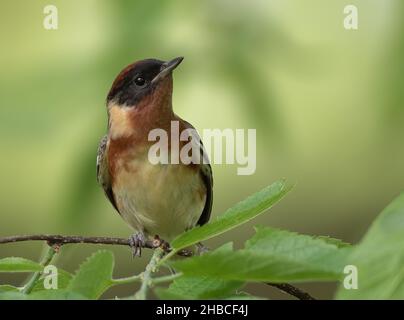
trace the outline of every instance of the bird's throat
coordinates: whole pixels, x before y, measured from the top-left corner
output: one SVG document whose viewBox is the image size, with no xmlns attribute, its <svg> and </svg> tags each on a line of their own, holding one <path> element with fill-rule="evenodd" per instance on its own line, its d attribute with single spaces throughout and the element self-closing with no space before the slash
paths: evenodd
<svg viewBox="0 0 404 320">
<path fill-rule="evenodd" d="M 111 139 L 127 138 L 135 133 L 131 119 L 132 119 L 131 114 L 131 109 L 126 107 L 122 107 L 116 104 L 108 106 L 109 116 L 109 134 Z"/>
<path fill-rule="evenodd" d="M 171 121 L 174 117 L 174 116 L 171 106 L 158 107 L 151 105 L 144 108 L 120 106 L 120 105 L 113 104 L 108 106 L 109 116 L 109 137 L 114 140 L 131 137 L 133 137 L 137 140 L 147 140 L 150 131 L 157 128 L 162 129 L 169 129 Z"/>
</svg>

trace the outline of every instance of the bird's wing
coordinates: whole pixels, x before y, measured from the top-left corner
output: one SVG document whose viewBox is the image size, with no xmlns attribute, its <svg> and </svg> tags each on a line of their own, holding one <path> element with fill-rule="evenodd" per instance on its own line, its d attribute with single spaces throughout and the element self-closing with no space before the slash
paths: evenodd
<svg viewBox="0 0 404 320">
<path fill-rule="evenodd" d="M 197 133 L 195 128 L 191 124 L 184 120 L 183 120 L 187 127 L 195 130 L 195 135 L 191 141 L 198 143 L 201 154 L 201 158 L 202 162 L 200 166 L 200 173 L 202 180 L 205 185 L 207 194 L 206 195 L 206 200 L 204 208 L 200 217 L 196 225 L 202 225 L 206 224 L 209 220 L 211 215 L 213 200 L 213 177 L 212 170 L 207 153 L 204 147 L 201 139 Z"/>
<path fill-rule="evenodd" d="M 103 189 L 105 194 L 110 201 L 114 207 L 119 213 L 114 197 L 112 189 L 111 181 L 109 173 L 108 166 L 107 158 L 106 154 L 108 138 L 106 134 L 100 141 L 97 154 L 97 160 L 96 164 L 97 174 L 97 180 Z"/>
<path fill-rule="evenodd" d="M 200 172 L 207 191 L 205 205 L 201 215 L 197 223 L 199 225 L 203 225 L 209 221 L 211 214 L 212 207 L 213 201 L 213 179 L 212 170 L 210 164 L 202 164 L 201 167 Z M 200 152 L 205 152 L 205 151 L 202 144 L 202 151 Z"/>
</svg>

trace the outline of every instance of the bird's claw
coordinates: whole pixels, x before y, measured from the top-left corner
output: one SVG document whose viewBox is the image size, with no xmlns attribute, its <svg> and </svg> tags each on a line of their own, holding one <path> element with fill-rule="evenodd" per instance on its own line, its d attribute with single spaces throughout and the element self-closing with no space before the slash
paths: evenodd
<svg viewBox="0 0 404 320">
<path fill-rule="evenodd" d="M 137 233 L 132 235 L 129 239 L 129 244 L 132 250 L 133 257 L 137 257 L 135 256 L 141 257 L 142 249 L 143 248 L 145 247 L 146 243 L 146 239 L 143 233 L 139 232 Z"/>
</svg>

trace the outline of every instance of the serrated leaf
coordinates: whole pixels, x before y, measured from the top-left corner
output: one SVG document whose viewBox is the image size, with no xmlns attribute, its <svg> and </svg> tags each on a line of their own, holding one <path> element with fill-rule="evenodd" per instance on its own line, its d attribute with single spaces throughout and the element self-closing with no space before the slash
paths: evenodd
<svg viewBox="0 0 404 320">
<path fill-rule="evenodd" d="M 376 219 L 363 239 L 354 249 L 348 259 L 347 264 L 357 268 L 358 289 L 345 289 L 342 282 L 336 295 L 337 299 L 404 299 L 404 275 L 403 271 L 404 259 L 404 193 L 399 196 L 389 205 L 388 205 Z"/>
<path fill-rule="evenodd" d="M 73 277 L 70 273 L 62 269 L 57 269 L 58 272 L 57 277 L 58 277 L 57 281 L 57 285 L 58 285 L 57 289 L 65 289 L 69 286 L 70 281 Z M 39 291 L 47 290 L 44 287 L 44 280 L 45 275 L 42 274 L 41 276 L 36 282 L 31 292 L 32 293 Z"/>
<path fill-rule="evenodd" d="M 199 299 L 219 299 L 231 294 L 235 294 L 235 290 L 240 288 L 244 283 L 240 281 L 230 281 L 217 278 L 213 278 L 204 276 L 200 277 L 188 277 L 184 276 L 177 279 L 166 289 L 161 289 L 157 290 L 158 296 L 162 299 L 190 299 L 194 300 Z"/>
<path fill-rule="evenodd" d="M 44 268 L 38 263 L 24 258 L 16 257 L 8 257 L 6 258 L 0 259 L 0 272 L 33 272 L 40 271 Z"/>
<path fill-rule="evenodd" d="M 301 261 L 314 261 L 317 259 L 323 259 L 325 254 L 330 254 L 331 256 L 329 264 L 334 264 L 334 253 L 341 252 L 337 249 L 347 247 L 336 241 L 337 239 L 330 240 L 328 237 L 316 236 L 311 236 L 285 230 L 262 226 L 255 226 L 256 234 L 250 239 L 246 241 L 245 248 L 252 251 L 261 251 L 266 254 L 272 254 Z M 338 253 L 335 257 L 339 259 Z M 341 268 L 340 264 L 337 268 Z"/>
<path fill-rule="evenodd" d="M 113 285 L 112 280 L 112 276 L 114 264 L 114 258 L 112 252 L 103 250 L 95 253 L 91 256 L 82 264 L 77 272 L 70 281 L 67 290 L 81 294 L 89 299 L 98 299 L 109 287 Z"/>
<path fill-rule="evenodd" d="M 293 281 L 297 282 L 317 280 L 337 280 L 341 278 L 343 270 L 350 248 L 339 248 L 335 245 L 319 239 L 286 231 L 263 227 L 259 227 L 255 236 L 246 243 L 245 249 L 236 251 L 228 250 L 216 250 L 203 255 L 190 258 L 179 261 L 172 262 L 173 266 L 188 276 L 203 276 L 216 277 L 229 280 L 252 281 L 285 282 Z"/>
<path fill-rule="evenodd" d="M 318 239 L 320 239 L 328 243 L 335 245 L 340 248 L 349 247 L 353 246 L 351 244 L 340 239 L 338 239 L 328 236 L 316 236 L 313 238 Z"/>
<path fill-rule="evenodd" d="M 280 180 L 247 198 L 226 211 L 224 214 L 220 215 L 214 220 L 200 227 L 196 227 L 180 235 L 171 242 L 171 246 L 176 251 L 216 236 L 236 227 L 251 220 L 268 209 L 280 200 L 291 188 L 286 186 L 284 181 Z"/>
</svg>

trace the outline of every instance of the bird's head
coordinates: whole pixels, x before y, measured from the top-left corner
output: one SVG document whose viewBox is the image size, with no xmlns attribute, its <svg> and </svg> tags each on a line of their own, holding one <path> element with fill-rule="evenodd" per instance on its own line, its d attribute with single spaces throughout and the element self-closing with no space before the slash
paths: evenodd
<svg viewBox="0 0 404 320">
<path fill-rule="evenodd" d="M 128 66 L 121 71 L 114 81 L 107 97 L 107 101 L 109 129 L 110 136 L 114 139 L 133 137 L 147 137 L 148 131 L 154 128 L 164 128 L 169 124 L 173 116 L 172 103 L 172 97 L 173 85 L 172 72 L 182 61 L 184 57 L 178 57 L 169 61 L 164 61 L 153 59 L 147 59 L 136 62 Z"/>
<path fill-rule="evenodd" d="M 124 68 L 118 75 L 112 85 L 107 97 L 107 104 L 113 103 L 115 105 L 126 107 L 140 107 L 149 104 L 165 103 L 168 98 L 171 102 L 172 88 L 172 72 L 182 61 L 184 57 L 178 57 L 168 61 L 163 61 L 155 59 L 147 59 L 138 61 Z"/>
</svg>

